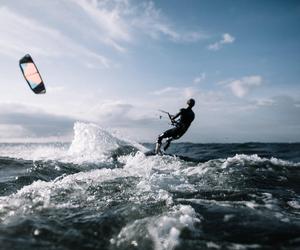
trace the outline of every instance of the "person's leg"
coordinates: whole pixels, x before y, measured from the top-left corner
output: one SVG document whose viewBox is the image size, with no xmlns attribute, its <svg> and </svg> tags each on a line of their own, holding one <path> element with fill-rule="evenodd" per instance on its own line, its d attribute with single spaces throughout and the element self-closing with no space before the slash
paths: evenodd
<svg viewBox="0 0 300 250">
<path fill-rule="evenodd" d="M 164 133 L 160 135 L 159 135 L 157 140 L 156 143 L 155 150 L 155 154 L 161 154 L 161 150 L 160 150 L 162 142 L 162 141 L 164 137 L 163 138 Z"/>
<path fill-rule="evenodd" d="M 156 143 L 155 152 L 157 154 L 162 154 L 161 150 L 160 150 L 162 142 L 163 139 L 165 138 L 169 138 L 170 136 L 170 139 L 176 130 L 176 128 L 171 128 L 173 129 L 170 129 L 166 131 L 160 135 L 159 136 Z"/>
<path fill-rule="evenodd" d="M 166 151 L 169 147 L 172 141 L 175 140 L 179 139 L 184 133 L 180 128 L 177 128 L 173 129 L 168 135 L 170 136 L 167 138 L 166 145 L 164 147 L 164 151 Z"/>
<path fill-rule="evenodd" d="M 164 151 L 166 151 L 170 145 L 170 144 L 173 139 L 172 137 L 171 137 L 167 139 L 166 144 L 164 147 Z"/>
</svg>

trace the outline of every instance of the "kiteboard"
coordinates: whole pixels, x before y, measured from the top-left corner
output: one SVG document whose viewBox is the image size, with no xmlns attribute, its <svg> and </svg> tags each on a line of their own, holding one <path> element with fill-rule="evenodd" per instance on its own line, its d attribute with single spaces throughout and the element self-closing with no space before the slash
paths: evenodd
<svg viewBox="0 0 300 250">
<path fill-rule="evenodd" d="M 156 151 L 151 150 L 144 153 L 145 156 L 151 156 L 158 155 L 154 152 Z"/>
<path fill-rule="evenodd" d="M 195 162 L 199 162 L 197 161 L 199 160 L 195 159 L 185 156 L 174 154 L 170 154 L 166 153 L 156 154 L 154 150 L 149 150 L 151 151 L 144 152 L 144 154 L 146 157 L 153 156 L 167 156 L 176 157 L 182 160 L 186 161 Z"/>
</svg>

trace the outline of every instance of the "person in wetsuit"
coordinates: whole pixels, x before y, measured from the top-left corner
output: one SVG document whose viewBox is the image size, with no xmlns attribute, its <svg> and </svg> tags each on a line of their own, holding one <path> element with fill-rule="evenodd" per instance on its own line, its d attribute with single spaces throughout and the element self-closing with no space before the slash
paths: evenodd
<svg viewBox="0 0 300 250">
<path fill-rule="evenodd" d="M 175 127 L 166 131 L 160 135 L 159 136 L 156 143 L 155 152 L 157 154 L 162 154 L 161 149 L 162 140 L 166 138 L 166 144 L 164 147 L 164 152 L 169 147 L 172 140 L 175 140 L 180 138 L 188 129 L 190 125 L 193 121 L 195 117 L 195 115 L 192 109 L 195 104 L 195 100 L 190 98 L 187 102 L 188 107 L 180 109 L 179 113 L 174 116 L 169 115 L 170 118 L 172 123 Z M 179 120 L 175 119 L 179 118 Z"/>
</svg>

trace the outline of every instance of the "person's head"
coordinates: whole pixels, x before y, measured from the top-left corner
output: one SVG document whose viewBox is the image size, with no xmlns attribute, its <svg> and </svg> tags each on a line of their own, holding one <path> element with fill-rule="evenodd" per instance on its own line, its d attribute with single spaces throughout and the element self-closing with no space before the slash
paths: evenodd
<svg viewBox="0 0 300 250">
<path fill-rule="evenodd" d="M 190 98 L 187 102 L 188 107 L 192 108 L 195 104 L 195 100 L 191 98 L 191 100 Z"/>
</svg>

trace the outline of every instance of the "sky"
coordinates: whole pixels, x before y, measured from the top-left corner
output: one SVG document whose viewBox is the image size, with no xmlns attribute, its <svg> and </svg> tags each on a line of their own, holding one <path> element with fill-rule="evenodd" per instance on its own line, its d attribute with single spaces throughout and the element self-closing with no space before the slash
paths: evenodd
<svg viewBox="0 0 300 250">
<path fill-rule="evenodd" d="M 0 0 L 0 142 L 33 141 L 70 141 L 73 136 L 73 124 L 78 121 L 95 123 L 108 130 L 141 142 L 154 142 L 159 134 L 170 127 L 167 117 L 160 118 L 159 108 L 175 115 L 181 107 L 185 107 L 188 97 L 197 100 L 194 109 L 196 117 L 189 130 L 180 140 L 199 143 L 262 142 L 300 142 L 300 1 L 252 0 L 171 0 L 42 0 Z M 30 90 L 21 73 L 18 62 L 28 52 L 38 66 L 47 90 L 46 95 L 36 95 Z"/>
</svg>

